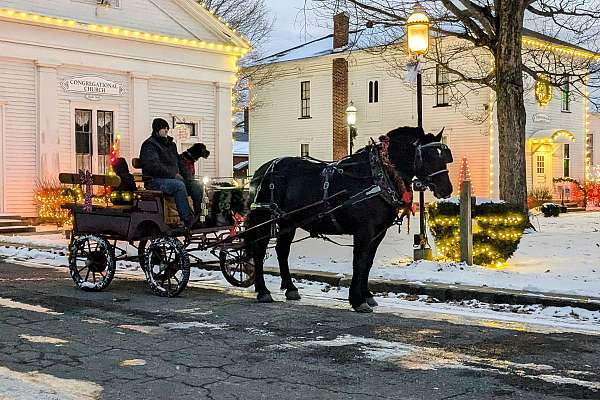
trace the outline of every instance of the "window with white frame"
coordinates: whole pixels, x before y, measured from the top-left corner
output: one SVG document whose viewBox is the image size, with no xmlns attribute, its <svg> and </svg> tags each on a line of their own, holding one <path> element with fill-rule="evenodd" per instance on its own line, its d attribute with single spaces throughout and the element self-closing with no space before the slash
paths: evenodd
<svg viewBox="0 0 600 400">
<path fill-rule="evenodd" d="M 310 118 L 310 81 L 302 81 L 301 84 L 301 118 Z"/>
<path fill-rule="evenodd" d="M 449 77 L 448 70 L 438 63 L 436 66 L 436 106 L 447 106 L 449 101 Z"/>
<path fill-rule="evenodd" d="M 110 157 L 114 140 L 115 124 L 114 112 L 100 109 L 95 110 L 82 108 L 74 110 L 74 119 L 73 123 L 75 138 L 75 154 L 76 170 L 82 169 L 90 171 L 95 174 L 105 174 L 109 172 L 110 161 Z"/>
<path fill-rule="evenodd" d="M 379 101 L 379 80 L 370 80 L 368 84 L 368 102 L 371 104 L 380 102 Z"/>
<path fill-rule="evenodd" d="M 571 100 L 570 83 L 567 79 L 567 82 L 562 85 L 561 88 L 561 109 L 564 113 L 565 112 L 571 111 L 570 106 Z"/>
<path fill-rule="evenodd" d="M 544 174 L 545 172 L 545 156 L 543 155 L 537 155 L 536 160 L 536 172 L 539 174 Z"/>
<path fill-rule="evenodd" d="M 301 157 L 308 157 L 310 155 L 309 152 L 309 144 L 301 144 Z"/>
<path fill-rule="evenodd" d="M 563 176 L 565 177 L 569 177 L 570 175 L 570 145 L 568 144 L 563 144 Z"/>
</svg>

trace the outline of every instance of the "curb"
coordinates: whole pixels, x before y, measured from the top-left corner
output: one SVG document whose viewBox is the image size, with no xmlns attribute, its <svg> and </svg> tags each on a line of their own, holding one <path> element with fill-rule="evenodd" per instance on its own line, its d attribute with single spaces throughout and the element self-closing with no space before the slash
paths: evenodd
<svg viewBox="0 0 600 400">
<path fill-rule="evenodd" d="M 584 296 L 536 292 L 527 292 L 508 289 L 438 283 L 417 283 L 404 280 L 392 280 L 372 279 L 368 281 L 370 290 L 377 293 L 387 292 L 404 293 L 415 295 L 427 295 L 443 302 L 450 301 L 475 300 L 492 304 L 531 305 L 540 304 L 545 306 L 582 308 L 591 311 L 600 311 L 600 298 Z M 329 284 L 333 286 L 350 287 L 351 278 L 347 276 L 341 276 L 331 273 L 326 273 L 313 271 L 291 270 L 292 277 L 298 279 L 305 279 Z M 280 272 L 272 273 L 273 268 L 265 268 L 265 272 L 278 276 Z"/>
<path fill-rule="evenodd" d="M 531 305 L 539 304 L 548 307 L 567 307 L 580 308 L 592 311 L 600 311 L 600 298 L 585 296 L 537 292 L 527 292 L 509 289 L 438 283 L 418 283 L 405 280 L 394 280 L 372 279 L 368 281 L 370 290 L 376 293 L 392 292 L 399 293 L 405 293 L 413 295 L 426 295 L 434 298 L 442 302 L 452 301 L 475 300 L 492 304 Z M 291 274 L 294 279 L 315 281 L 338 287 L 350 287 L 351 277 L 344 274 L 308 270 L 290 269 Z M 219 263 L 206 263 L 201 266 L 202 269 L 220 271 Z M 264 272 L 269 275 L 280 276 L 279 268 L 265 267 Z M 22 247 L 26 247 L 22 244 L 0 242 L 0 245 Z M 43 251 L 56 247 L 34 246 L 26 246 L 32 248 L 38 248 Z M 191 267 L 200 267 L 192 263 Z"/>
</svg>

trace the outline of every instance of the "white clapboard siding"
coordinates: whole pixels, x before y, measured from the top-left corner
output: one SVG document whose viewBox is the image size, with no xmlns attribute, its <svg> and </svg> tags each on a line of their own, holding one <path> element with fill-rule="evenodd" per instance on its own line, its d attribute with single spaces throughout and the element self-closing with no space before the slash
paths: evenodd
<svg viewBox="0 0 600 400">
<path fill-rule="evenodd" d="M 178 6 L 169 0 L 121 0 L 121 8 L 115 9 L 98 8 L 98 13 L 95 1 L 67 0 L 1 0 L 0 6 L 13 9 L 53 16 L 80 20 L 85 22 L 126 27 L 149 32 L 154 32 L 186 38 L 198 37 L 207 40 L 215 40 L 215 35 L 203 28 Z"/>
<path fill-rule="evenodd" d="M 75 162 L 75 149 L 74 122 L 71 112 L 72 104 L 82 108 L 105 111 L 114 111 L 116 120 L 115 133 L 121 135 L 119 156 L 125 158 L 130 165 L 132 155 L 130 151 L 129 104 L 129 79 L 127 74 L 118 74 L 99 71 L 92 71 L 73 68 L 59 68 L 56 88 L 58 95 L 57 111 L 61 152 L 59 156 L 61 171 L 74 171 L 76 167 Z M 105 79 L 121 83 L 127 92 L 123 97 L 104 96 L 100 101 L 90 101 L 85 98 L 83 93 L 73 93 L 65 92 L 60 85 L 63 80 L 80 76 L 91 76 L 101 76 Z"/>
<path fill-rule="evenodd" d="M 591 149 L 593 156 L 592 163 L 592 167 L 600 164 L 600 113 L 590 113 L 589 122 L 589 133 L 593 135 L 593 141 L 591 145 L 592 149 Z"/>
<path fill-rule="evenodd" d="M 23 215 L 35 215 L 35 208 L 33 194 L 33 185 L 37 177 L 37 140 L 36 136 L 37 118 L 37 108 L 35 76 L 35 68 L 33 62 L 23 62 L 12 60 L 0 59 L 0 101 L 6 102 L 4 121 L 4 168 L 1 172 L 4 176 L 5 187 L 1 188 L 5 199 L 4 212 L 9 213 L 13 212 Z"/>
<path fill-rule="evenodd" d="M 332 88 L 331 65 L 317 65 L 307 62 L 299 69 L 286 69 L 271 84 L 259 88 L 253 93 L 258 101 L 258 106 L 251 111 L 250 120 L 250 174 L 270 159 L 285 156 L 300 156 L 301 144 L 308 144 L 310 155 L 316 158 L 327 160 L 331 159 L 333 151 L 332 126 Z M 302 81 L 310 81 L 310 118 L 301 120 L 301 100 L 300 89 Z"/>
<path fill-rule="evenodd" d="M 267 86 L 256 89 L 254 94 L 259 105 L 250 115 L 250 168 L 251 172 L 267 161 L 280 156 L 300 155 L 300 143 L 310 143 L 311 156 L 330 160 L 332 152 L 332 98 L 331 57 L 284 63 L 276 67 L 280 69 L 276 74 L 276 79 Z M 372 55 L 355 54 L 349 56 L 349 99 L 357 108 L 357 123 L 358 135 L 354 144 L 355 151 L 368 144 L 371 138 L 375 139 L 398 126 L 417 126 L 415 90 L 396 74 L 390 73 L 388 64 Z M 477 196 L 489 197 L 489 120 L 479 124 L 467 117 L 456 107 L 434 107 L 436 99 L 433 89 L 426 87 L 423 102 L 423 119 L 426 132 L 437 133 L 444 128 L 455 157 L 455 162 L 449 166 L 451 179 L 456 191 L 460 162 L 463 155 L 468 157 L 473 185 Z M 311 120 L 300 120 L 300 83 L 304 80 L 311 80 Z M 484 89 L 471 93 L 469 102 L 484 111 L 483 105 L 489 102 L 489 91 Z M 368 104 L 368 81 L 379 80 L 379 105 Z M 373 117 L 374 109 L 381 117 Z"/>
<path fill-rule="evenodd" d="M 379 136 L 401 126 L 417 126 L 416 93 L 415 86 L 407 83 L 397 73 L 392 73 L 384 61 L 368 56 L 366 57 L 357 57 L 356 65 L 350 70 L 350 91 L 349 100 L 353 101 L 358 110 L 357 120 L 358 136 L 356 140 L 355 148 L 364 146 L 372 139 L 377 140 Z M 477 196 L 484 197 L 489 196 L 489 125 L 487 121 L 481 123 L 467 117 L 460 106 L 436 107 L 435 89 L 425 86 L 423 93 L 423 124 L 425 132 L 437 134 L 442 128 L 454 155 L 455 162 L 449 165 L 450 177 L 457 195 L 460 160 L 466 155 L 469 162 L 473 187 Z M 379 106 L 381 110 L 381 118 L 373 121 L 368 114 L 373 105 L 368 103 L 368 81 L 379 80 Z M 474 107 L 480 107 L 483 113 L 483 104 L 488 102 L 489 92 L 484 89 L 470 93 L 469 103 Z M 424 82 L 432 81 L 433 76 L 424 76 Z M 435 70 L 431 69 L 424 73 L 433 74 Z"/>
<path fill-rule="evenodd" d="M 173 80 L 151 79 L 149 86 L 150 119 L 163 118 L 172 124 L 173 116 L 177 116 L 200 121 L 197 134 L 200 141 L 206 145 L 211 154 L 208 160 L 201 160 L 198 174 L 216 176 L 216 102 L 215 85 L 190 81 L 185 82 Z"/>
<path fill-rule="evenodd" d="M 575 138 L 575 142 L 570 144 L 570 176 L 583 182 L 584 175 L 585 155 L 585 105 L 580 96 L 575 96 L 575 89 L 571 87 L 571 93 L 572 99 L 569 113 L 561 111 L 561 90 L 558 88 L 553 88 L 553 99 L 548 105 L 542 106 L 536 101 L 535 96 L 534 86 L 530 79 L 525 79 L 525 103 L 527 115 L 526 137 L 539 130 L 548 130 L 555 131 L 564 129 L 574 134 Z M 563 176 L 562 163 L 562 155 L 561 160 L 560 167 L 553 166 L 554 176 Z M 545 118 L 535 118 L 542 113 Z M 552 158 L 556 161 L 557 157 Z"/>
</svg>

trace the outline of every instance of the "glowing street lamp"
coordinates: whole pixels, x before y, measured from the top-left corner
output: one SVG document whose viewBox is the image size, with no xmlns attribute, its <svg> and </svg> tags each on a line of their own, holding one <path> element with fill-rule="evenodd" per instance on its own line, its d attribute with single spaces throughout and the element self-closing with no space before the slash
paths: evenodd
<svg viewBox="0 0 600 400">
<path fill-rule="evenodd" d="M 406 24 L 407 28 L 408 48 L 411 54 L 415 54 L 417 59 L 416 72 L 417 70 L 417 122 L 419 127 L 423 128 L 422 107 L 422 81 L 421 70 L 418 64 L 421 60 L 422 56 L 428 52 L 429 46 L 429 27 L 430 21 L 422 6 L 417 4 L 408 19 Z M 415 181 L 414 187 L 415 191 L 419 191 L 420 219 L 420 233 L 415 236 L 415 244 L 414 257 L 415 260 L 424 259 L 428 260 L 432 259 L 432 253 L 427 240 L 424 212 L 425 214 L 425 207 L 424 192 L 427 188 L 421 182 Z"/>
<path fill-rule="evenodd" d="M 409 17 L 406 24 L 407 25 L 408 47 L 411 53 L 419 55 L 423 55 L 427 53 L 429 48 L 429 29 L 430 21 L 422 6 L 416 5 L 413 12 Z"/>
<path fill-rule="evenodd" d="M 357 135 L 356 123 L 357 109 L 353 104 L 352 100 L 346 110 L 347 123 L 349 128 L 350 144 L 350 156 L 353 152 L 353 143 L 354 139 Z"/>
</svg>

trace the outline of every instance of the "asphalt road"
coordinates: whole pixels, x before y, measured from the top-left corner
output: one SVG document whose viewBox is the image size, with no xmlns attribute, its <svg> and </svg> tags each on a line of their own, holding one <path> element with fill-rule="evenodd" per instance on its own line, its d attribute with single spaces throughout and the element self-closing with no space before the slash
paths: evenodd
<svg viewBox="0 0 600 400">
<path fill-rule="evenodd" d="M 77 399 L 441 399 L 600 399 L 600 337 L 571 333 L 549 334 L 408 318 L 386 313 L 357 314 L 345 309 L 320 307 L 291 302 L 259 304 L 247 296 L 201 288 L 188 288 L 179 299 L 166 299 L 153 296 L 144 281 L 117 276 L 106 292 L 89 294 L 75 289 L 65 270 L 0 264 L 0 399 L 38 400 Z"/>
</svg>

